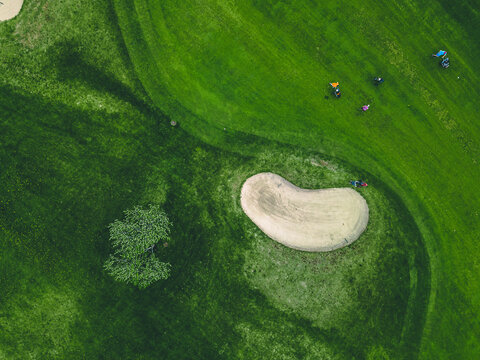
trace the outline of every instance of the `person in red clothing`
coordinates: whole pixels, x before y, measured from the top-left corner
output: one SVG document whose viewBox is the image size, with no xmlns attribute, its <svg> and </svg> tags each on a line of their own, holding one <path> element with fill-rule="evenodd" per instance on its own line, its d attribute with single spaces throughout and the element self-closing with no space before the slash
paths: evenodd
<svg viewBox="0 0 480 360">
<path fill-rule="evenodd" d="M 357 181 L 351 180 L 350 183 L 355 187 L 359 187 L 359 186 L 363 187 L 367 187 L 368 185 L 367 183 L 361 180 L 355 180 Z"/>
</svg>

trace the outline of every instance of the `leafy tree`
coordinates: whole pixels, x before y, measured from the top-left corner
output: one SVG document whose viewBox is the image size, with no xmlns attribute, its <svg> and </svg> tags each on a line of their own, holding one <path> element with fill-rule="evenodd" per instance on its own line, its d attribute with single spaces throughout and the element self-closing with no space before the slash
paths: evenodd
<svg viewBox="0 0 480 360">
<path fill-rule="evenodd" d="M 171 264 L 160 261 L 156 255 L 158 248 L 158 243 L 168 244 L 170 229 L 171 224 L 166 214 L 158 206 L 152 205 L 145 210 L 138 206 L 131 210 L 125 210 L 125 221 L 116 220 L 109 225 L 110 235 L 110 239 L 113 245 L 114 251 L 106 261 L 104 267 L 109 274 L 117 280 L 132 284 L 141 288 L 145 288 L 156 281 L 169 278 L 171 268 Z"/>
</svg>

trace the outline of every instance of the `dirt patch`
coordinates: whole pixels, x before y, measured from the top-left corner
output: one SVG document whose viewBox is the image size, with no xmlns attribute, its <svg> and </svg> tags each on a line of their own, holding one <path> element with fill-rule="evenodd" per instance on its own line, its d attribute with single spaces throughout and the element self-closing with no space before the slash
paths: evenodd
<svg viewBox="0 0 480 360">
<path fill-rule="evenodd" d="M 0 0 L 0 21 L 5 21 L 13 18 L 18 15 L 23 5 L 23 0 Z"/>
<path fill-rule="evenodd" d="M 244 211 L 251 220 L 269 237 L 291 248 L 307 251 L 331 251 L 349 245 L 359 237 L 366 228 L 369 217 L 368 205 L 363 197 L 351 188 L 335 188 L 314 190 L 304 189 L 297 187 L 278 175 L 271 173 L 260 173 L 249 178 L 244 184 L 241 191 L 241 204 Z"/>
</svg>

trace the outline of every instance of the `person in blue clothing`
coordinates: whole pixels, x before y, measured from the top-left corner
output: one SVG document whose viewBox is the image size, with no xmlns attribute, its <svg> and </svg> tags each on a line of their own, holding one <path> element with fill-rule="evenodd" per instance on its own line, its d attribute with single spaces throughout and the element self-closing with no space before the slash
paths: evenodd
<svg viewBox="0 0 480 360">
<path fill-rule="evenodd" d="M 440 64 L 443 68 L 448 68 L 449 66 L 449 59 L 448 57 L 444 59 L 443 59 Z"/>
<path fill-rule="evenodd" d="M 436 54 L 432 54 L 433 57 L 440 57 L 445 58 L 443 57 L 447 56 L 447 52 L 443 50 L 439 50 Z"/>
<path fill-rule="evenodd" d="M 361 180 L 351 180 L 350 183 L 355 187 L 360 187 L 358 186 L 365 187 L 369 185 L 365 182 Z"/>
</svg>

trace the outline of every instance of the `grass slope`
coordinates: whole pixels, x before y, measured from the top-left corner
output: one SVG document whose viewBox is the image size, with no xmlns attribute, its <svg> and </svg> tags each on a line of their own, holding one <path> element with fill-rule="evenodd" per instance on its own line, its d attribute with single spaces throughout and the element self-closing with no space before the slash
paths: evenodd
<svg viewBox="0 0 480 360">
<path fill-rule="evenodd" d="M 153 101 L 171 117 L 182 121 L 189 132 L 211 143 L 226 147 L 232 146 L 214 128 L 241 131 L 311 149 L 316 149 L 342 158 L 388 183 L 405 203 L 421 231 L 430 256 L 432 282 L 427 320 L 422 343 L 422 358 L 476 358 L 480 352 L 480 291 L 478 253 L 479 199 L 475 184 L 480 174 L 478 159 L 480 153 L 478 111 L 479 86 L 477 71 L 479 50 L 476 44 L 479 34 L 478 1 L 464 1 L 454 6 L 446 2 L 423 2 L 352 1 L 347 5 L 334 1 L 250 1 L 244 2 L 186 1 L 182 2 L 138 0 L 131 2 L 116 0 L 115 4 L 123 34 L 137 73 Z M 448 48 L 453 64 L 446 72 L 439 68 L 438 61 L 429 56 L 439 48 Z M 344 96 L 340 101 L 326 100 L 328 82 L 338 80 L 341 84 Z M 370 80 L 379 73 L 387 79 L 383 87 L 375 88 Z M 362 115 L 357 109 L 366 102 L 372 105 L 371 111 Z"/>
</svg>

